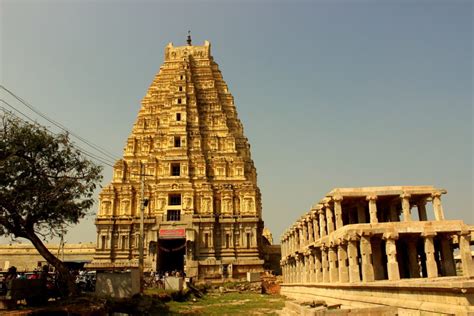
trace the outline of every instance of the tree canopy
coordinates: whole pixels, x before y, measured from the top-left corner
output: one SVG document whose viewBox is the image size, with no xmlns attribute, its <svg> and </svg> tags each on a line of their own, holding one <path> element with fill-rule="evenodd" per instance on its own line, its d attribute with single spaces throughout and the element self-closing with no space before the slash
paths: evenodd
<svg viewBox="0 0 474 316">
<path fill-rule="evenodd" d="M 58 267 L 58 260 L 47 250 L 39 236 L 59 236 L 67 225 L 77 224 L 88 212 L 94 201 L 93 194 L 98 182 L 102 179 L 101 172 L 101 167 L 86 158 L 71 142 L 67 134 L 60 134 L 54 135 L 45 128 L 38 125 L 25 122 L 9 114 L 0 114 L 0 235 L 26 238 L 31 241 L 36 248 L 45 259 L 59 270 L 65 267 Z"/>
</svg>

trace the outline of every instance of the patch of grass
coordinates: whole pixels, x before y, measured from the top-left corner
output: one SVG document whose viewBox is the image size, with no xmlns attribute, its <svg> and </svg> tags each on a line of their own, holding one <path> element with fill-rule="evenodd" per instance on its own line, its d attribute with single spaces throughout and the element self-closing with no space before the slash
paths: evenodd
<svg viewBox="0 0 474 316">
<path fill-rule="evenodd" d="M 233 293 L 215 294 L 209 294 L 200 299 L 195 302 L 190 301 L 184 302 L 176 302 L 174 301 L 167 303 L 171 313 L 176 314 L 199 315 L 276 315 L 276 310 L 281 310 L 284 306 L 284 297 L 277 295 L 268 295 L 252 293 L 245 293 L 231 292 Z"/>
</svg>

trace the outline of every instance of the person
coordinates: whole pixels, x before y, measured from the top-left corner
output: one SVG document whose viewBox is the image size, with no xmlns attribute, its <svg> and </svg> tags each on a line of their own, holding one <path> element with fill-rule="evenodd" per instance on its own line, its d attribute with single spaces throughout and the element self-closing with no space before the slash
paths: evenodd
<svg viewBox="0 0 474 316">
<path fill-rule="evenodd" d="M 4 280 L 6 282 L 8 282 L 17 278 L 18 277 L 17 268 L 14 266 L 13 266 L 8 269 L 8 270 Z"/>
<path fill-rule="evenodd" d="M 14 266 L 13 266 L 9 268 L 3 282 L 4 282 L 4 288 L 5 286 L 7 296 L 10 296 L 11 282 L 16 279 L 18 275 L 17 272 L 17 268 Z"/>
</svg>

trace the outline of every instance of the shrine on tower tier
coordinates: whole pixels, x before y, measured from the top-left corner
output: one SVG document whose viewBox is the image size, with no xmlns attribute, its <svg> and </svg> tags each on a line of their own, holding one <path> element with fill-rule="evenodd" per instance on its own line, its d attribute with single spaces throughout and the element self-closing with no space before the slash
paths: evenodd
<svg viewBox="0 0 474 316">
<path fill-rule="evenodd" d="M 186 276 L 202 279 L 243 278 L 247 272 L 263 272 L 262 247 L 262 233 L 263 229 L 261 196 L 257 183 L 257 173 L 251 157 L 249 144 L 237 115 L 234 100 L 211 53 L 211 44 L 206 40 L 203 46 L 193 46 L 188 36 L 188 45 L 176 47 L 171 43 L 166 46 L 164 61 L 141 103 L 141 107 L 131 133 L 126 142 L 123 157 L 114 164 L 112 182 L 104 187 L 99 197 L 100 203 L 96 219 L 97 235 L 97 250 L 92 266 L 128 267 L 138 265 L 140 232 L 140 215 L 142 204 L 144 208 L 144 261 L 145 271 L 169 272 L 174 271 L 186 272 Z"/>
</svg>

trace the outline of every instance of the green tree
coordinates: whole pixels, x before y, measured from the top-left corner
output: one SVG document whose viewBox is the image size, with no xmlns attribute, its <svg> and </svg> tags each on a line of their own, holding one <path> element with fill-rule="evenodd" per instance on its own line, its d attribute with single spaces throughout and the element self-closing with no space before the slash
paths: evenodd
<svg viewBox="0 0 474 316">
<path fill-rule="evenodd" d="M 70 294 L 76 294 L 75 284 L 66 266 L 46 248 L 41 238 L 59 236 L 63 231 L 65 226 L 76 224 L 86 215 L 94 202 L 93 194 L 97 184 L 102 178 L 101 173 L 101 167 L 86 159 L 80 151 L 74 147 L 66 134 L 53 135 L 43 127 L 25 122 L 9 114 L 0 114 L 0 235 L 26 239 L 30 241 L 47 262 L 54 266 L 66 283 Z"/>
</svg>

